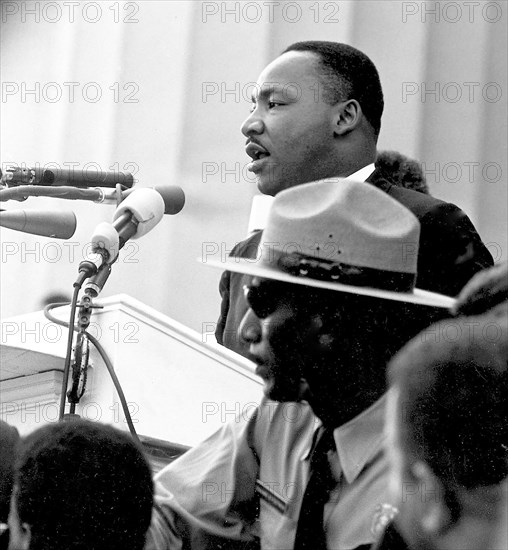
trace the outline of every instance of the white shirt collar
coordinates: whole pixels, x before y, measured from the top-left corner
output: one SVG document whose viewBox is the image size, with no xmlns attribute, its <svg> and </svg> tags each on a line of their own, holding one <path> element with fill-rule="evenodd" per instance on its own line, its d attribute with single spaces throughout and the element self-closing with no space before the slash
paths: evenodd
<svg viewBox="0 0 508 550">
<path fill-rule="evenodd" d="M 375 166 L 374 163 L 372 163 L 368 165 L 355 172 L 347 177 L 346 179 L 349 179 L 357 181 L 365 182 L 375 170 Z"/>
<path fill-rule="evenodd" d="M 384 422 L 387 397 L 386 393 L 367 409 L 346 423 L 334 430 L 334 439 L 342 470 L 348 482 L 351 483 L 360 473 L 368 462 L 373 459 L 382 446 L 384 439 Z"/>
</svg>

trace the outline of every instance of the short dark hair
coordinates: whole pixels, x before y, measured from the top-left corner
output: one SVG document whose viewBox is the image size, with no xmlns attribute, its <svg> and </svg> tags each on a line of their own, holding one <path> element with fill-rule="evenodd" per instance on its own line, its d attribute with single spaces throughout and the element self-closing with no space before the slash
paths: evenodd
<svg viewBox="0 0 508 550">
<path fill-rule="evenodd" d="M 18 513 L 21 521 L 31 525 L 31 549 L 70 548 L 88 550 L 119 549 L 143 549 L 145 542 L 145 536 L 150 522 L 153 498 L 153 486 L 151 470 L 141 450 L 129 435 L 107 425 L 80 420 L 46 425 L 28 436 L 21 445 L 16 478 Z"/>
<path fill-rule="evenodd" d="M 508 475 L 508 374 L 507 361 L 508 351 L 507 308 L 502 308 L 484 316 L 449 320 L 433 325 L 408 344 L 394 359 L 389 368 L 389 381 L 400 389 L 400 398 L 398 419 L 401 443 L 406 456 L 425 461 L 448 490 L 461 486 L 470 489 L 497 484 Z"/>
<path fill-rule="evenodd" d="M 421 164 L 415 160 L 395 151 L 379 151 L 375 161 L 375 167 L 391 183 L 397 186 L 427 194 L 429 194 L 429 190 Z"/>
<path fill-rule="evenodd" d="M 295 43 L 286 48 L 283 53 L 292 51 L 309 52 L 316 54 L 320 59 L 322 83 L 324 88 L 324 99 L 328 104 L 333 104 L 350 99 L 354 99 L 358 101 L 367 120 L 372 127 L 376 135 L 379 135 L 384 104 L 382 89 L 378 72 L 372 61 L 361 51 L 346 44 L 326 41 L 305 41 Z"/>
</svg>

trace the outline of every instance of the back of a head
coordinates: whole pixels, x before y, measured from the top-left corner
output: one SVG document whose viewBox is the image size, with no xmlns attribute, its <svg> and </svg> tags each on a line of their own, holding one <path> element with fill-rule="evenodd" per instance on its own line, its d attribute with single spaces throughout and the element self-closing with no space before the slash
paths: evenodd
<svg viewBox="0 0 508 550">
<path fill-rule="evenodd" d="M 495 485 L 502 481 L 508 474 L 508 321 L 506 308 L 499 308 L 483 316 L 448 319 L 430 327 L 419 335 L 397 354 L 389 368 L 389 382 L 400 390 L 399 408 L 403 408 L 399 428 L 403 449 L 409 459 L 425 461 L 446 487 L 470 489 Z"/>
<path fill-rule="evenodd" d="M 129 435 L 107 425 L 85 421 L 46 425 L 27 437 L 21 446 L 16 483 L 18 514 L 21 522 L 29 524 L 31 529 L 30 550 L 63 549 L 67 548 L 93 550 L 106 549 L 142 549 L 151 517 L 153 490 L 151 470 L 139 447 Z"/>
<path fill-rule="evenodd" d="M 425 194 L 429 194 L 429 190 L 423 170 L 422 165 L 415 160 L 395 151 L 379 151 L 376 158 L 375 165 L 376 169 L 386 175 L 390 182 L 400 187 L 420 192 Z"/>
<path fill-rule="evenodd" d="M 9 511 L 10 499 L 12 490 L 13 480 L 14 464 L 19 436 L 17 429 L 0 419 L 0 522 L 6 522 L 8 517 Z"/>
<path fill-rule="evenodd" d="M 324 98 L 327 103 L 333 104 L 350 99 L 357 100 L 366 119 L 370 124 L 376 136 L 380 135 L 381 119 L 384 106 L 383 94 L 379 76 L 375 66 L 368 56 L 354 47 L 341 43 L 321 41 L 305 41 L 295 43 L 286 48 L 283 53 L 292 51 L 309 52 L 316 54 L 319 58 L 322 71 L 322 82 L 324 89 Z"/>
</svg>

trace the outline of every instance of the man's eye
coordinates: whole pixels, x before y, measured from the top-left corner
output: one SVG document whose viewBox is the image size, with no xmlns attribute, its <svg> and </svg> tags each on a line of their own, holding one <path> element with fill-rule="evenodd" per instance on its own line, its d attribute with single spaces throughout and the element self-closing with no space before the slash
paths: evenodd
<svg viewBox="0 0 508 550">
<path fill-rule="evenodd" d="M 277 106 L 281 106 L 282 104 L 282 103 L 271 101 L 269 101 L 268 104 L 268 108 L 273 108 Z"/>
</svg>

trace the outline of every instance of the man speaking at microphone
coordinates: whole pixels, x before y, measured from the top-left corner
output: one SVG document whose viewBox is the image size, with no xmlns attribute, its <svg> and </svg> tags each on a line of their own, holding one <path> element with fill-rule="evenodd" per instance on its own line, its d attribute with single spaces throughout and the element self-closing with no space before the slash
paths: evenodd
<svg viewBox="0 0 508 550">
<path fill-rule="evenodd" d="M 412 211 L 421 223 L 421 236 L 418 263 L 418 287 L 454 297 L 477 271 L 492 265 L 492 258 L 466 214 L 454 205 L 415 191 L 401 188 L 394 183 L 394 174 L 375 167 L 377 142 L 380 131 L 384 101 L 379 75 L 372 61 L 362 52 L 348 45 L 332 42 L 308 41 L 291 45 L 262 71 L 253 94 L 251 112 L 240 129 L 246 138 L 246 152 L 251 158 L 250 170 L 255 174 L 259 190 L 264 194 L 276 196 L 282 190 L 304 183 L 332 177 L 366 181 L 384 191 Z M 249 276 L 225 271 L 220 284 L 222 303 L 216 333 L 217 342 L 243 355 L 248 355 L 246 345 L 237 339 L 236 332 L 247 307 L 243 297 L 242 286 L 249 283 Z M 255 259 L 260 253 L 261 232 L 236 245 L 230 255 Z"/>
</svg>

